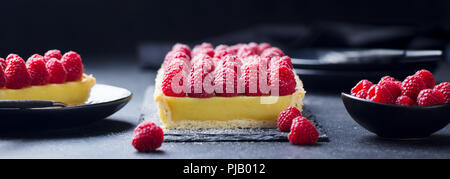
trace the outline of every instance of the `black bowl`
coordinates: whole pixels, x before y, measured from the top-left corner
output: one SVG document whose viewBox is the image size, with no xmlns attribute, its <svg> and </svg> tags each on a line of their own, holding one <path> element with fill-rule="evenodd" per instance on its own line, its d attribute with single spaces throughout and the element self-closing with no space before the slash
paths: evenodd
<svg viewBox="0 0 450 179">
<path fill-rule="evenodd" d="M 341 96 L 344 104 L 348 112 L 355 121 L 366 129 L 384 138 L 405 139 L 425 138 L 445 127 L 450 121 L 450 103 L 435 106 L 421 107 L 416 106 L 410 107 L 378 103 L 352 96 L 348 94 L 342 93 Z"/>
</svg>

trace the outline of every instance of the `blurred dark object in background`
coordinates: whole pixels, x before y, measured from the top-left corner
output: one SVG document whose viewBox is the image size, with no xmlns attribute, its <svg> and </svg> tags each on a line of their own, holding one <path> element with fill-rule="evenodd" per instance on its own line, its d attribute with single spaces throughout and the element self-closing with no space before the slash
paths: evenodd
<svg viewBox="0 0 450 179">
<path fill-rule="evenodd" d="M 84 54 L 93 55 L 116 54 L 135 54 L 138 44 L 149 42 L 157 44 L 183 42 L 192 44 L 202 41 L 210 41 L 214 43 L 232 43 L 250 41 L 267 41 L 288 50 L 302 48 L 379 48 L 444 49 L 450 38 L 450 1 L 442 0 L 427 1 L 419 0 L 372 0 L 364 1 L 352 0 L 346 1 L 320 0 L 286 0 L 282 1 L 238 0 L 216 1 L 198 0 L 194 1 L 172 0 L 157 0 L 153 1 L 135 0 L 99 0 L 95 1 L 81 0 L 42 0 L 38 1 L 17 0 L 13 1 L 0 1 L 0 19 L 2 23 L 0 30 L 0 56 L 4 57 L 9 53 L 18 53 L 24 56 L 54 48 L 58 48 L 64 51 L 72 49 Z"/>
</svg>

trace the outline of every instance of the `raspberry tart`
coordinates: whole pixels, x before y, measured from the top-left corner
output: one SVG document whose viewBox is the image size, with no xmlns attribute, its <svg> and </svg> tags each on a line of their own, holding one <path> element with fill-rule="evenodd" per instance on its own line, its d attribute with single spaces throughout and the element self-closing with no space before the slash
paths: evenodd
<svg viewBox="0 0 450 179">
<path fill-rule="evenodd" d="M 220 128 L 276 128 L 278 115 L 282 111 L 290 106 L 294 106 L 302 110 L 305 93 L 302 82 L 293 70 L 291 59 L 287 56 L 281 50 L 266 43 L 258 44 L 254 43 L 231 45 L 220 45 L 215 48 L 210 43 L 205 43 L 195 46 L 191 51 L 189 46 L 177 43 L 167 55 L 164 62 L 157 75 L 154 95 L 154 99 L 157 105 L 161 121 L 166 129 L 197 129 Z"/>
<path fill-rule="evenodd" d="M 79 105 L 85 103 L 89 96 L 91 88 L 95 85 L 96 79 L 91 75 L 87 75 L 83 73 L 83 66 L 80 55 L 73 51 L 67 52 L 63 56 L 59 50 L 50 50 L 43 56 L 37 54 L 33 55 L 25 62 L 19 55 L 11 54 L 5 59 L 0 58 L 0 100 L 37 100 L 56 101 L 61 102 L 69 106 Z"/>
</svg>

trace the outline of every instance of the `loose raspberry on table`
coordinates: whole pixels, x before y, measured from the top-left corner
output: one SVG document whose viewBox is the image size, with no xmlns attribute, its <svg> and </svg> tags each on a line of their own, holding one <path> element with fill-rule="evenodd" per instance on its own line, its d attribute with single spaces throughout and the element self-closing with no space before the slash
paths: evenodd
<svg viewBox="0 0 450 179">
<path fill-rule="evenodd" d="M 428 88 L 426 86 L 426 85 L 420 76 L 414 75 L 406 78 L 402 83 L 401 87 L 402 91 L 402 95 L 410 97 L 412 99 L 417 99 L 417 97 L 421 90 Z"/>
<path fill-rule="evenodd" d="M 319 133 L 315 127 L 310 121 L 305 118 L 300 116 L 301 117 L 294 118 L 292 122 L 291 131 L 288 136 L 288 139 L 292 144 L 297 145 L 311 145 L 316 144 L 317 140 L 318 142 Z"/>
<path fill-rule="evenodd" d="M 440 84 L 435 86 L 434 89 L 435 90 L 440 91 L 445 97 L 445 101 L 446 103 L 450 103 L 450 83 L 446 82 L 442 82 L 444 83 L 440 83 Z"/>
<path fill-rule="evenodd" d="M 59 60 L 55 58 L 51 58 L 46 64 L 47 70 L 49 74 L 49 82 L 52 83 L 60 84 L 65 82 L 67 77 L 67 73 L 63 65 Z"/>
<path fill-rule="evenodd" d="M 269 81 L 269 85 L 271 88 L 271 94 L 273 95 L 277 95 L 272 92 L 274 92 L 274 88 L 277 88 L 277 84 L 278 84 L 279 96 L 283 96 L 291 94 L 295 92 L 296 84 L 297 86 L 294 74 L 292 70 L 285 66 L 279 66 L 278 69 L 274 68 L 270 68 Z"/>
<path fill-rule="evenodd" d="M 151 122 L 144 122 L 139 125 L 139 127 L 138 125 L 134 131 L 134 136 L 132 140 L 132 145 L 137 151 L 142 152 L 149 152 L 153 151 L 157 149 L 162 145 L 164 138 L 164 133 L 162 129 L 158 126 L 155 124 Z"/>
<path fill-rule="evenodd" d="M 81 79 L 84 71 L 81 57 L 78 53 L 71 51 L 69 51 L 62 56 L 61 62 L 65 69 L 67 74 L 66 79 L 66 81 L 76 81 Z"/>
<path fill-rule="evenodd" d="M 32 80 L 28 71 L 26 67 L 26 65 L 23 59 L 19 57 L 13 57 L 15 58 L 10 58 L 8 62 L 7 63 L 7 67 L 5 70 L 5 78 L 6 80 L 5 87 L 9 89 L 19 89 L 27 87 L 31 85 Z"/>
<path fill-rule="evenodd" d="M 436 83 L 432 73 L 430 71 L 426 70 L 420 70 L 416 72 L 415 76 L 417 76 L 423 80 L 426 86 L 426 88 L 431 89 L 435 86 L 435 82 Z"/>
<path fill-rule="evenodd" d="M 395 103 L 396 105 L 407 106 L 413 106 L 415 105 L 415 101 L 410 98 L 407 96 L 401 96 L 397 98 Z"/>
<path fill-rule="evenodd" d="M 301 116 L 301 112 L 294 106 L 290 106 L 279 114 L 278 117 L 277 123 L 278 129 L 282 132 L 289 132 L 291 128 L 293 119 L 297 117 Z"/>
<path fill-rule="evenodd" d="M 373 85 L 373 83 L 368 80 L 360 80 L 362 81 L 358 82 L 356 86 L 351 89 L 351 95 L 356 96 L 357 93 L 361 90 L 366 90 L 368 91 Z"/>
<path fill-rule="evenodd" d="M 368 99 L 375 102 L 387 104 L 394 104 L 396 99 L 397 98 L 394 98 L 388 88 L 385 87 L 380 85 L 373 85 L 369 90 L 368 95 Z"/>
<path fill-rule="evenodd" d="M 431 89 L 423 89 L 419 94 L 417 98 L 417 104 L 420 106 L 431 106 L 435 105 L 444 104 L 445 102 L 445 97 L 440 91 Z"/>
<path fill-rule="evenodd" d="M 44 61 L 47 62 L 52 58 L 57 58 L 55 59 L 61 60 L 62 56 L 61 52 L 59 50 L 55 49 L 54 50 L 50 50 L 45 53 L 44 56 Z"/>
<path fill-rule="evenodd" d="M 26 63 L 27 69 L 29 73 L 32 80 L 31 86 L 32 85 L 44 85 L 48 83 L 49 81 L 49 75 L 44 58 L 43 56 L 37 54 L 33 54 L 30 58 L 29 57 Z"/>
</svg>

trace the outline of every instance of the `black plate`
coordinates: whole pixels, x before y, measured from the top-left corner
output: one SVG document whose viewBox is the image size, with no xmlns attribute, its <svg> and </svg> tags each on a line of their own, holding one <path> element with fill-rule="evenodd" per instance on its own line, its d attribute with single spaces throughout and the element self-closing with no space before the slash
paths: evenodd
<svg viewBox="0 0 450 179">
<path fill-rule="evenodd" d="M 348 94 L 342 93 L 341 97 L 348 112 L 355 121 L 366 129 L 376 134 L 381 137 L 399 139 L 411 139 L 427 137 L 448 125 L 450 122 L 450 103 L 435 106 L 421 107 L 416 106 L 410 107 L 378 103 L 352 96 Z"/>
<path fill-rule="evenodd" d="M 90 97 L 84 105 L 56 108 L 40 108 L 24 109 L 0 108 L 0 128 L 2 131 L 28 128 L 33 129 L 44 129 L 53 128 L 70 127 L 90 123 L 107 117 L 115 113 L 127 104 L 132 97 L 132 93 L 125 89 L 108 85 L 96 84 L 91 91 Z"/>
</svg>

